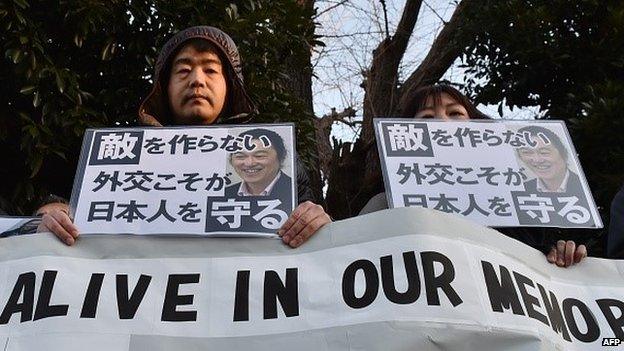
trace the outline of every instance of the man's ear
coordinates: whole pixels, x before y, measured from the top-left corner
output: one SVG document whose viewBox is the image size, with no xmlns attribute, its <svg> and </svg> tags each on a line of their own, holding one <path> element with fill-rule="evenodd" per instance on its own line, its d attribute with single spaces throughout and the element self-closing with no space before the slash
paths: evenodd
<svg viewBox="0 0 624 351">
<path fill-rule="evenodd" d="M 226 84 L 226 90 L 225 103 L 215 122 L 219 120 L 223 117 L 231 117 L 232 112 L 233 98 L 233 90 L 232 81 L 233 73 L 228 60 L 226 59 L 219 53 L 220 58 L 223 66 L 222 73 L 224 76 Z"/>
<path fill-rule="evenodd" d="M 163 119 L 167 119 L 169 124 L 178 124 L 176 116 L 173 115 L 173 111 L 168 91 L 168 86 L 171 78 L 170 76 L 171 68 L 169 67 L 166 72 L 166 76 L 162 77 L 159 83 L 160 87 L 164 111 L 164 115 Z"/>
</svg>

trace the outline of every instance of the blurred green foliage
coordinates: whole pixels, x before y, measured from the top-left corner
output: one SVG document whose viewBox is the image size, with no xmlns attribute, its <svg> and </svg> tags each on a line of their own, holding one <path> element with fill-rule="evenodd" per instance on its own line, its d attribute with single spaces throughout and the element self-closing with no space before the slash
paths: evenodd
<svg viewBox="0 0 624 351">
<path fill-rule="evenodd" d="M 90 127 L 134 125 L 139 101 L 149 91 L 154 64 L 160 48 L 175 31 L 194 25 L 210 25 L 218 27 L 230 34 L 238 45 L 243 59 L 245 79 L 251 96 L 261 109 L 255 122 L 278 121 L 292 121 L 298 124 L 300 147 L 304 158 L 312 153 L 314 142 L 311 109 L 285 86 L 293 62 L 301 62 L 300 70 L 309 70 L 309 47 L 320 44 L 314 34 L 313 9 L 302 6 L 293 0 L 250 0 L 226 2 L 215 0 L 183 0 L 144 1 L 92 0 L 53 1 L 8 0 L 0 3 L 0 106 L 0 180 L 0 198 L 9 203 L 12 214 L 28 214 L 41 196 L 53 193 L 66 197 L 70 195 L 80 145 L 84 129 Z"/>
<path fill-rule="evenodd" d="M 471 8 L 468 24 L 462 29 L 468 36 L 469 44 L 464 54 L 463 63 L 468 72 L 465 89 L 478 103 L 499 104 L 499 114 L 503 104 L 512 107 L 539 106 L 545 113 L 544 118 L 565 120 L 570 132 L 604 222 L 608 223 L 610 203 L 617 190 L 624 182 L 624 49 L 624 2 L 617 0 L 580 0 L 576 1 L 558 0 L 483 0 L 480 5 Z"/>
</svg>

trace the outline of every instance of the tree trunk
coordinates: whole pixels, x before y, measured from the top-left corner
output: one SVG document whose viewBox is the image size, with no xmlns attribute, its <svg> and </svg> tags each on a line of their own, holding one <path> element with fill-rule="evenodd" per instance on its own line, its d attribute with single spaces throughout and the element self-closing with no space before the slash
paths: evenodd
<svg viewBox="0 0 624 351">
<path fill-rule="evenodd" d="M 475 6 L 476 1 L 468 1 L 464 0 L 458 4 L 451 18 L 438 35 L 426 57 L 413 73 L 406 79 L 400 90 L 398 104 L 395 113 L 399 116 L 405 116 L 410 117 L 415 114 L 412 110 L 410 105 L 414 97 L 415 91 L 422 86 L 432 84 L 439 80 L 453 63 L 460 55 L 467 42 L 471 38 L 468 34 L 461 31 L 461 26 L 464 20 L 468 6 Z"/>
<path fill-rule="evenodd" d="M 347 218 L 358 214 L 370 198 L 384 189 L 372 118 L 402 116 L 409 106 L 414 91 L 420 86 L 436 82 L 448 69 L 459 55 L 465 46 L 461 39 L 465 34 L 461 32 L 461 24 L 464 19 L 464 12 L 468 5 L 473 6 L 475 2 L 464 0 L 458 5 L 450 21 L 446 24 L 424 60 L 399 89 L 398 78 L 398 68 L 414 28 L 422 1 L 408 0 L 405 7 L 395 35 L 382 41 L 374 52 L 372 63 L 366 78 L 363 121 L 361 135 L 354 144 L 334 142 L 334 148 L 328 180 L 327 202 L 330 215 L 337 219 Z"/>
<path fill-rule="evenodd" d="M 294 57 L 290 57 L 286 59 L 289 70 L 285 72 L 289 78 L 285 81 L 285 85 L 289 91 L 299 98 L 308 113 L 309 119 L 308 123 L 308 128 L 297 128 L 303 131 L 298 135 L 305 135 L 305 132 L 309 132 L 316 131 L 316 120 L 313 107 L 312 80 L 311 48 L 307 42 L 302 42 L 303 47 L 301 52 L 307 52 L 306 57 L 302 60 L 300 56 Z M 305 148 L 306 153 L 300 155 L 306 165 L 307 170 L 314 196 L 320 203 L 324 205 L 322 190 L 323 184 L 320 170 L 321 170 L 317 145 L 312 145 Z M 314 4 L 314 0 L 298 0 L 297 3 L 312 13 Z M 304 31 L 309 30 L 312 34 L 315 25 L 311 16 L 306 24 L 306 28 L 302 29 Z"/>
</svg>

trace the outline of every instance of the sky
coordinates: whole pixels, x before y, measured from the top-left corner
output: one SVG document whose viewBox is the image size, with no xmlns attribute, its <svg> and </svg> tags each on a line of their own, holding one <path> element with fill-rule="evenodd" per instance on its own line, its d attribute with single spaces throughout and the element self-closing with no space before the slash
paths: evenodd
<svg viewBox="0 0 624 351">
<path fill-rule="evenodd" d="M 354 107 L 361 114 L 364 91 L 360 86 L 363 80 L 362 72 L 370 66 L 373 51 L 385 36 L 385 26 L 382 2 L 378 0 L 320 0 L 316 2 L 318 12 L 317 21 L 320 25 L 317 31 L 326 46 L 315 50 L 312 61 L 314 67 L 313 92 L 315 114 L 320 117 L 330 112 L 332 108 L 341 111 L 348 107 Z M 400 67 L 399 78 L 404 80 L 423 60 L 445 21 L 449 20 L 456 6 L 456 1 L 450 0 L 424 0 L 416 25 Z M 392 36 L 400 18 L 405 1 L 386 0 L 389 32 Z M 506 107 L 503 111 L 504 118 L 517 119 L 532 119 L 539 110 L 535 108 L 527 108 L 510 110 Z M 453 82 L 463 82 L 465 75 L 459 60 L 444 74 L 443 79 Z M 336 124 L 333 129 L 333 135 L 344 140 L 353 140 L 357 134 L 356 130 L 343 124 Z M 491 116 L 498 116 L 498 105 L 479 105 L 478 109 Z"/>
</svg>

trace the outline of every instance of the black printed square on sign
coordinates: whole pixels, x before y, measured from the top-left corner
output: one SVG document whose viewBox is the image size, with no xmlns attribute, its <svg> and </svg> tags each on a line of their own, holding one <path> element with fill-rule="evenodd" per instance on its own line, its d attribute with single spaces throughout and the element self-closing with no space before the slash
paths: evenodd
<svg viewBox="0 0 624 351">
<path fill-rule="evenodd" d="M 424 123 L 383 123 L 383 133 L 387 156 L 410 157 L 433 157 L 433 151 L 427 125 Z"/>
<path fill-rule="evenodd" d="M 141 155 L 143 135 L 143 131 L 132 132 L 128 131 L 120 132 L 112 132 L 96 132 L 94 135 L 93 145 L 88 165 L 126 164 L 139 164 Z"/>
</svg>

